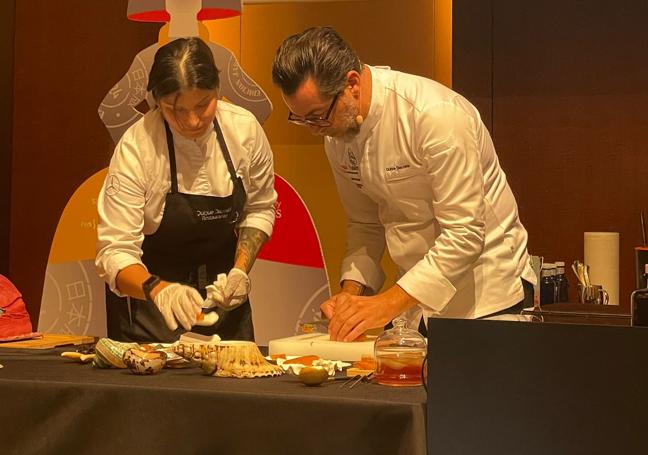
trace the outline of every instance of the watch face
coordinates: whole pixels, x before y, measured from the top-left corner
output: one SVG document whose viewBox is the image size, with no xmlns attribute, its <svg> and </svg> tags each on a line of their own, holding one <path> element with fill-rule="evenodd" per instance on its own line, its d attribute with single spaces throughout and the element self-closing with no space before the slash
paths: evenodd
<svg viewBox="0 0 648 455">
<path fill-rule="evenodd" d="M 144 292 L 145 297 L 148 301 L 152 301 L 150 294 L 151 291 L 161 280 L 158 276 L 154 275 L 152 275 L 144 281 L 142 285 L 142 288 Z"/>
<path fill-rule="evenodd" d="M 143 286 L 150 286 L 154 284 L 159 281 L 160 281 L 160 278 L 159 277 L 155 275 L 151 275 L 150 277 L 146 279 L 143 283 Z"/>
</svg>

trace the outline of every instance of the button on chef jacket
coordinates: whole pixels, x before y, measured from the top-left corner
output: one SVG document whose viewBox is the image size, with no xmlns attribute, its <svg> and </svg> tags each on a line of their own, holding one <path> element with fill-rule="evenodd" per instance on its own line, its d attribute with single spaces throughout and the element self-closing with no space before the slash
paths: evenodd
<svg viewBox="0 0 648 455">
<path fill-rule="evenodd" d="M 347 248 L 342 267 L 342 280 L 355 280 L 380 290 L 385 279 L 379 263 L 386 244 L 391 257 L 399 269 L 398 285 L 422 304 L 407 311 L 410 326 L 417 327 L 421 315 L 464 318 L 478 318 L 510 307 L 524 299 L 521 277 L 532 283 L 536 281 L 527 250 L 527 233 L 520 221 L 516 201 L 497 158 L 491 138 L 475 107 L 457 93 L 431 80 L 378 67 L 369 67 L 372 79 L 372 98 L 369 112 L 357 136 L 349 142 L 326 136 L 325 147 L 347 217 Z"/>
<path fill-rule="evenodd" d="M 122 296 L 116 288 L 115 280 L 119 271 L 132 264 L 144 265 L 141 260 L 144 236 L 155 233 L 162 219 L 166 196 L 171 187 L 169 159 L 164 124 L 159 108 L 149 112 L 126 131 L 117 145 L 109 167 L 108 176 L 98 198 L 99 220 L 96 265 L 100 275 L 117 295 Z M 216 116 L 223 132 L 237 175 L 241 177 L 247 194 L 247 200 L 239 227 L 257 228 L 271 236 L 275 217 L 276 193 L 274 189 L 273 161 L 270 146 L 262 128 L 253 115 L 244 109 L 220 100 L 217 105 Z M 232 194 L 233 184 L 212 126 L 204 135 L 196 139 L 187 139 L 172 130 L 176 152 L 178 190 L 183 193 L 224 197 Z"/>
</svg>

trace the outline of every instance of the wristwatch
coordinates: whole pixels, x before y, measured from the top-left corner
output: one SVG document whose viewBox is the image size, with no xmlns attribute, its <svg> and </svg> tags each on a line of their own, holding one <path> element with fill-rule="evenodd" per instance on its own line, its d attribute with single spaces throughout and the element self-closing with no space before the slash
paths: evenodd
<svg viewBox="0 0 648 455">
<path fill-rule="evenodd" d="M 357 281 L 353 280 L 345 280 L 342 287 L 346 286 L 348 284 L 347 283 L 353 287 L 354 287 L 355 295 L 356 295 L 360 296 L 365 295 L 366 289 L 367 289 L 365 285 Z"/>
<path fill-rule="evenodd" d="M 142 287 L 146 300 L 153 303 L 153 299 L 151 297 L 151 292 L 161 281 L 160 277 L 156 275 L 152 275 L 142 283 Z"/>
</svg>

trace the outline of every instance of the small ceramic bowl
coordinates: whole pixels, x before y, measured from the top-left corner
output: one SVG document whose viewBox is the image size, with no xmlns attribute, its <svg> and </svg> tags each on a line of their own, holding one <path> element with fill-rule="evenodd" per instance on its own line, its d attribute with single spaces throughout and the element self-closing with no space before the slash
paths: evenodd
<svg viewBox="0 0 648 455">
<path fill-rule="evenodd" d="M 131 348 L 126 351 L 123 356 L 123 361 L 126 365 L 134 374 L 145 375 L 159 373 L 166 364 L 167 354 L 161 351 L 147 351 L 135 348 Z"/>
</svg>

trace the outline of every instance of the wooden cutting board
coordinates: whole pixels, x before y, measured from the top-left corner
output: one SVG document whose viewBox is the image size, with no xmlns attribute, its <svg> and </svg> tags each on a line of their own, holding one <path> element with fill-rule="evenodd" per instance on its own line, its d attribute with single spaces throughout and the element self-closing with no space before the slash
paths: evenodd
<svg viewBox="0 0 648 455">
<path fill-rule="evenodd" d="M 84 335 L 54 334 L 43 334 L 42 338 L 0 343 L 0 348 L 13 348 L 36 349 L 48 349 L 60 346 L 71 345 L 77 345 L 93 343 L 95 342 L 95 337 Z"/>
</svg>

